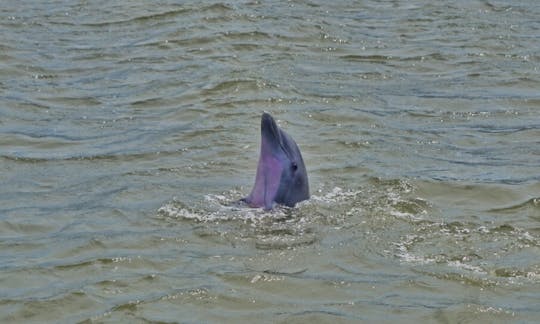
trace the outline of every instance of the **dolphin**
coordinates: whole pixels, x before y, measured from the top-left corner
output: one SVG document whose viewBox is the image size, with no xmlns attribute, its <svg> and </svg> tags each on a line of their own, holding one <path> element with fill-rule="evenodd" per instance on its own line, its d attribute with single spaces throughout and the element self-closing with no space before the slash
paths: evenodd
<svg viewBox="0 0 540 324">
<path fill-rule="evenodd" d="M 291 136 L 278 127 L 273 117 L 269 113 L 263 112 L 261 119 L 261 144 L 260 153 L 255 181 L 252 191 L 246 198 L 241 199 L 251 207 L 262 207 L 266 210 L 272 209 L 276 204 L 280 204 L 291 207 L 295 206 L 297 202 L 306 200 L 310 198 L 308 179 L 307 173 L 300 150 Z"/>
</svg>

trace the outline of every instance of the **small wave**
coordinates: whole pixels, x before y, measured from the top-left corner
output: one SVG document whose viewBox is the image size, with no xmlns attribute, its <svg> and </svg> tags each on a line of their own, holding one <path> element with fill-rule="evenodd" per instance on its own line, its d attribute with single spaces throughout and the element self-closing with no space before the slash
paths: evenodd
<svg viewBox="0 0 540 324">
<path fill-rule="evenodd" d="M 538 281 L 540 278 L 540 268 L 535 271 L 530 271 L 522 270 L 514 268 L 499 268 L 494 271 L 495 275 L 500 277 L 513 278 L 523 278 L 530 279 L 534 281 Z"/>
<path fill-rule="evenodd" d="M 209 194 L 204 197 L 204 201 L 194 205 L 189 206 L 177 200 L 168 203 L 158 209 L 158 214 L 170 218 L 189 220 L 193 220 L 199 222 L 206 222 L 233 221 L 238 220 L 255 223 L 260 221 L 265 218 L 278 219 L 287 217 L 287 212 L 290 208 L 278 206 L 271 211 L 266 211 L 261 208 L 250 208 L 243 203 L 239 201 L 240 193 L 236 191 L 232 191 L 222 194 Z"/>
<path fill-rule="evenodd" d="M 339 187 L 335 187 L 330 191 L 323 194 L 323 190 L 319 189 L 317 192 L 323 195 L 311 195 L 311 199 L 318 202 L 330 203 L 334 203 L 346 200 L 353 200 L 363 193 L 361 190 L 345 190 Z"/>
<path fill-rule="evenodd" d="M 530 208 L 533 209 L 540 209 L 540 197 L 535 197 L 537 198 L 531 198 L 524 202 L 505 207 L 490 209 L 489 212 L 504 213 L 514 213 L 521 210 Z"/>
<path fill-rule="evenodd" d="M 211 12 L 222 13 L 233 10 L 232 8 L 225 4 L 220 3 L 196 8 L 175 8 L 161 12 L 152 13 L 124 19 L 112 20 L 107 21 L 89 22 L 85 23 L 84 25 L 92 27 L 99 27 L 120 25 L 135 24 L 147 22 L 162 21 L 166 21 L 174 17 L 192 15 L 198 13 L 204 13 Z"/>
<path fill-rule="evenodd" d="M 223 93 L 236 93 L 240 92 L 243 93 L 251 91 L 257 91 L 263 88 L 268 86 L 266 82 L 258 80 L 248 79 L 238 79 L 234 80 L 229 80 L 223 81 L 202 90 L 202 94 L 206 97 L 215 95 Z"/>
<path fill-rule="evenodd" d="M 479 274 L 486 274 L 487 272 L 482 268 L 478 266 L 476 266 L 457 260 L 453 261 L 449 261 L 447 262 L 448 266 L 473 272 Z"/>
</svg>

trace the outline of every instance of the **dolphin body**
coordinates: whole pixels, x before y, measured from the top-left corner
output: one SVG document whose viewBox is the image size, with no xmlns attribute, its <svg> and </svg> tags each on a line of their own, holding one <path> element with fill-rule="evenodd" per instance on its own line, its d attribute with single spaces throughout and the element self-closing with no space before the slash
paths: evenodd
<svg viewBox="0 0 540 324">
<path fill-rule="evenodd" d="M 297 202 L 309 199 L 309 187 L 307 173 L 300 150 L 291 136 L 278 127 L 272 116 L 268 112 L 263 112 L 261 119 L 261 146 L 255 183 L 250 195 L 243 199 L 250 207 L 262 207 L 266 210 L 272 209 L 276 203 L 291 207 L 294 207 Z"/>
</svg>

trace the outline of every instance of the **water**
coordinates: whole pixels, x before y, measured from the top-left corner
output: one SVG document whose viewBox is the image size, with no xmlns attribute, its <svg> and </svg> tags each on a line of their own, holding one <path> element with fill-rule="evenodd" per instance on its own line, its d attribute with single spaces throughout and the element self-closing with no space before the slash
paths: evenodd
<svg viewBox="0 0 540 324">
<path fill-rule="evenodd" d="M 4 322 L 359 322 L 536 322 L 540 315 L 540 55 L 540 7 L 536 1 L 464 1 L 442 2 L 416 1 L 249 1 L 176 3 L 172 1 L 4 1 L 0 6 L 0 319 Z M 294 209 L 280 208 L 270 213 L 232 203 L 250 192 L 258 156 L 260 114 L 268 110 L 300 145 L 309 172 L 312 198 Z"/>
</svg>

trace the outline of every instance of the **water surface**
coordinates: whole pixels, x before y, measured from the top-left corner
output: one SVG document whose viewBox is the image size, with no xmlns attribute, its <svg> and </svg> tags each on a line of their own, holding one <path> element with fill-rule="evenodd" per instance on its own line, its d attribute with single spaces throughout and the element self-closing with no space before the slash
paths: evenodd
<svg viewBox="0 0 540 324">
<path fill-rule="evenodd" d="M 0 5 L 0 288 L 0 322 L 288 322 L 534 322 L 540 317 L 540 55 L 540 6 L 534 1 L 460 1 L 442 2 L 416 1 L 234 1 L 230 2 L 120 1 L 8 1 Z M 258 155 L 261 111 L 269 111 L 301 147 L 309 174 L 312 198 L 293 209 L 280 208 L 269 213 L 231 203 L 248 194 L 253 183 Z"/>
</svg>

